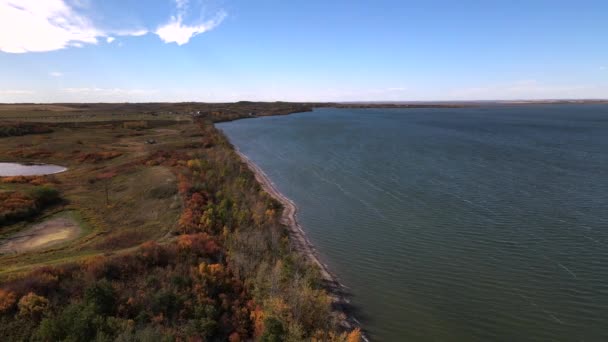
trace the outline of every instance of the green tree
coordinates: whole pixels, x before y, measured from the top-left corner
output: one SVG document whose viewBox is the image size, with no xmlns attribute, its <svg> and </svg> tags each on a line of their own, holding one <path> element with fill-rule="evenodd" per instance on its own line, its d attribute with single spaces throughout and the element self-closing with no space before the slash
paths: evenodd
<svg viewBox="0 0 608 342">
<path fill-rule="evenodd" d="M 260 339 L 261 342 L 279 342 L 284 341 L 285 335 L 285 329 L 281 321 L 273 317 L 269 317 L 264 321 L 264 325 L 265 329 Z"/>
</svg>

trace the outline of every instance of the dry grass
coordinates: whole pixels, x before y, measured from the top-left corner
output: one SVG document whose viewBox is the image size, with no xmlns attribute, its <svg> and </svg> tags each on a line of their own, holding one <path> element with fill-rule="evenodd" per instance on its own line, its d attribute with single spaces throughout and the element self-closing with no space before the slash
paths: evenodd
<svg viewBox="0 0 608 342">
<path fill-rule="evenodd" d="M 0 278 L 23 272 L 34 267 L 74 261 L 93 255 L 125 251 L 147 240 L 163 241 L 170 238 L 181 211 L 181 201 L 177 193 L 176 177 L 170 167 L 145 162 L 160 151 L 170 151 L 174 153 L 188 153 L 195 150 L 189 147 L 201 140 L 198 127 L 193 124 L 155 121 L 146 129 L 130 129 L 117 122 L 81 125 L 62 125 L 55 127 L 52 133 L 36 135 L 1 138 L 0 155 L 4 161 L 24 161 L 50 163 L 66 166 L 68 171 L 53 176 L 54 187 L 59 190 L 66 203 L 62 206 L 51 209 L 46 215 L 62 212 L 70 212 L 83 229 L 79 237 L 71 242 L 60 240 L 58 244 L 46 244 L 42 241 L 29 243 L 34 247 L 45 248 L 19 248 L 20 254 L 6 254 L 0 256 Z M 29 182 L 0 182 L 0 191 L 26 191 L 36 185 Z M 0 238 L 35 228 L 36 224 L 22 222 L 13 226 L 3 227 Z M 109 172 L 117 175 L 107 182 L 110 205 L 106 205 L 105 196 L 106 181 L 98 179 L 98 175 Z M 74 235 L 60 236 L 66 232 L 54 229 L 54 238 L 72 239 Z M 84 155 L 110 155 L 114 158 L 79 158 Z M 149 139 L 155 140 L 156 144 L 146 144 Z M 39 153 L 43 147 L 45 153 Z"/>
</svg>

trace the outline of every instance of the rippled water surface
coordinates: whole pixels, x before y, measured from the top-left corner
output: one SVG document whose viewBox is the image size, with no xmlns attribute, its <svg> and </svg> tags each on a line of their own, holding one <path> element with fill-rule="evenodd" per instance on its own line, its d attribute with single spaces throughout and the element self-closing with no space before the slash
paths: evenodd
<svg viewBox="0 0 608 342">
<path fill-rule="evenodd" d="M 359 316 L 373 339 L 385 341 L 418 340 L 576 340 L 595 341 L 608 340 L 608 105 L 536 105 L 526 106 L 449 109 L 366 110 L 320 109 L 312 113 L 242 120 L 219 125 L 235 145 L 261 167 L 287 196 L 299 206 L 298 218 L 325 261 L 354 294 L 353 302 L 362 310 Z"/>
<path fill-rule="evenodd" d="M 0 176 L 26 176 L 45 175 L 58 173 L 63 172 L 67 170 L 66 168 L 61 166 L 48 164 L 30 164 L 14 163 L 0 162 Z"/>
</svg>

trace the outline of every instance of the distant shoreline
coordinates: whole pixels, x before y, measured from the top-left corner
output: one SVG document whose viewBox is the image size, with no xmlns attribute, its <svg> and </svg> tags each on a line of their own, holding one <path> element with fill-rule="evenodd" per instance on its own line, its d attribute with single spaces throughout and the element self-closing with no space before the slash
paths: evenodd
<svg viewBox="0 0 608 342">
<path fill-rule="evenodd" d="M 345 318 L 340 324 L 347 330 L 351 330 L 355 328 L 361 328 L 360 322 L 354 316 L 349 308 L 351 304 L 347 298 L 346 289 L 330 271 L 327 265 L 322 262 L 314 246 L 307 237 L 302 227 L 296 220 L 297 207 L 294 202 L 281 193 L 262 169 L 238 149 L 238 147 L 234 146 L 235 152 L 254 174 L 257 181 L 268 194 L 283 205 L 283 210 L 281 215 L 280 222 L 288 228 L 295 250 L 303 255 L 319 268 L 326 289 L 332 301 L 332 310 L 338 314 L 342 314 Z M 368 341 L 367 337 L 363 335 L 363 340 Z"/>
</svg>

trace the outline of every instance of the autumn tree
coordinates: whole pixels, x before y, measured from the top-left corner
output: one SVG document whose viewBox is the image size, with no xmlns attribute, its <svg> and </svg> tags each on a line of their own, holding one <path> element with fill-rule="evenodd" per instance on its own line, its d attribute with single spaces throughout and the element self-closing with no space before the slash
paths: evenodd
<svg viewBox="0 0 608 342">
<path fill-rule="evenodd" d="M 19 317 L 31 318 L 35 319 L 40 318 L 49 305 L 49 301 L 45 297 L 37 295 L 31 292 L 19 299 L 18 307 L 19 307 Z"/>
<path fill-rule="evenodd" d="M 16 295 L 14 292 L 1 289 L 0 290 L 0 314 L 9 311 L 14 307 L 16 300 Z"/>
</svg>

